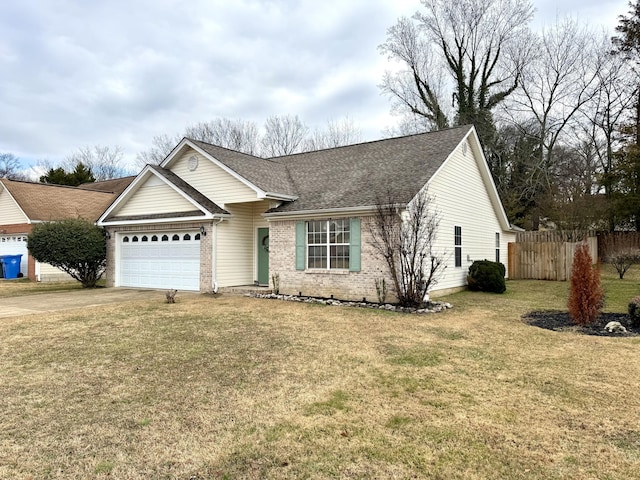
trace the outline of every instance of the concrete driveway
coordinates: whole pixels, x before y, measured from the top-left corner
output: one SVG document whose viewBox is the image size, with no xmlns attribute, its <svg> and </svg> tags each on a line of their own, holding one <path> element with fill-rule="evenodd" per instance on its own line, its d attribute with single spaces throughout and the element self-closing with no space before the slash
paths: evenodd
<svg viewBox="0 0 640 480">
<path fill-rule="evenodd" d="M 56 292 L 50 293 L 36 293 L 28 295 L 0 298 L 0 318 L 2 318 L 39 313 L 67 310 L 107 304 L 150 299 L 157 299 L 159 303 L 166 301 L 164 290 L 143 290 L 123 288 L 98 288 L 96 289 L 88 289 Z M 194 292 L 179 292 L 178 296 L 187 295 L 198 295 Z"/>
</svg>

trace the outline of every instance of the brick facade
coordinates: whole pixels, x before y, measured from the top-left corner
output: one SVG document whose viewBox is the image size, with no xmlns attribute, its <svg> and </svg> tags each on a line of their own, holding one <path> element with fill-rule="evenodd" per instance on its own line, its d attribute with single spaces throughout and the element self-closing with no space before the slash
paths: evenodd
<svg viewBox="0 0 640 480">
<path fill-rule="evenodd" d="M 361 221 L 361 270 L 357 272 L 351 272 L 343 270 L 296 270 L 295 260 L 296 252 L 296 220 L 273 220 L 269 221 L 270 249 L 270 277 L 277 273 L 280 279 L 280 293 L 295 295 L 299 294 L 311 296 L 330 297 L 346 300 L 361 300 L 365 298 L 369 301 L 378 301 L 375 283 L 376 279 L 384 277 L 388 287 L 387 301 L 395 301 L 391 279 L 388 274 L 386 265 L 383 259 L 378 256 L 371 243 L 370 226 L 373 216 L 359 217 Z"/>
<path fill-rule="evenodd" d="M 148 233 L 193 230 L 199 230 L 203 223 L 201 222 L 192 222 L 188 223 L 154 224 L 130 226 L 111 226 L 106 228 L 108 233 L 107 246 L 107 268 L 105 274 L 107 287 L 111 287 L 115 286 L 116 244 L 117 233 L 132 232 Z M 213 253 L 213 240 L 214 236 L 212 233 L 213 226 L 210 224 L 204 224 L 206 235 L 201 235 L 200 244 L 200 292 L 211 292 L 213 289 L 213 261 L 212 257 Z"/>
</svg>

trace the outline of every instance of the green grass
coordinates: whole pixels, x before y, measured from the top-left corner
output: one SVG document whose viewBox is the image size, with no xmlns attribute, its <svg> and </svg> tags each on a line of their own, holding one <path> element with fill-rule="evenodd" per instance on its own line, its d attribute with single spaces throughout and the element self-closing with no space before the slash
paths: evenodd
<svg viewBox="0 0 640 480">
<path fill-rule="evenodd" d="M 639 338 L 590 337 L 571 332 L 553 332 L 525 325 L 519 317 L 528 310 L 565 309 L 569 283 L 509 281 L 505 295 L 461 292 L 446 298 L 455 308 L 441 314 L 421 316 L 236 297 L 183 296 L 173 305 L 151 300 L 65 312 L 2 319 L 0 329 L 0 478 L 23 479 L 43 478 L 68 479 L 101 478 L 136 479 L 310 478 L 545 479 L 640 479 L 640 385 Z M 633 269 L 622 282 L 604 268 L 603 277 L 608 311 L 625 312 L 628 300 L 640 292 L 640 279 Z"/>
</svg>

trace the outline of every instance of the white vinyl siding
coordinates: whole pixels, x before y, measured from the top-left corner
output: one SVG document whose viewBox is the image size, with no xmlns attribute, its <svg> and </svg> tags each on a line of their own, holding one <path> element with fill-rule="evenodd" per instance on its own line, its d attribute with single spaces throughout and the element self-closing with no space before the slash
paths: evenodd
<svg viewBox="0 0 640 480">
<path fill-rule="evenodd" d="M 37 278 L 42 282 L 72 281 L 76 281 L 75 279 L 65 272 L 49 264 L 37 262 L 36 266 L 36 270 Z"/>
<path fill-rule="evenodd" d="M 223 287 L 253 284 L 257 277 L 257 228 L 269 227 L 268 223 L 261 215 L 270 208 L 270 201 L 261 201 L 252 203 L 227 205 L 227 209 L 232 216 L 216 226 L 216 237 L 217 281 L 219 286 Z"/>
<path fill-rule="evenodd" d="M 503 231 L 484 183 L 475 155 L 477 154 L 468 141 L 464 149 L 462 143 L 454 152 L 450 158 L 428 184 L 428 192 L 433 198 L 441 218 L 435 245 L 437 251 L 446 258 L 447 267 L 435 289 L 446 289 L 465 285 L 468 268 L 474 260 L 495 260 L 496 245 L 495 240 L 495 232 L 502 232 L 500 254 L 502 264 L 507 265 L 507 238 L 511 236 Z M 462 268 L 455 268 L 454 238 L 456 225 L 462 228 Z"/>
<path fill-rule="evenodd" d="M 138 188 L 128 200 L 116 213 L 118 215 L 142 215 L 177 212 L 182 212 L 195 210 L 198 208 L 156 176 L 152 175 Z"/>
<path fill-rule="evenodd" d="M 255 235 L 253 217 L 253 204 L 237 204 L 235 205 L 227 205 L 227 209 L 232 217 L 220 223 L 217 227 L 216 237 L 217 277 L 219 286 L 222 287 L 254 284 L 254 251 Z"/>
<path fill-rule="evenodd" d="M 3 189 L 0 193 L 0 224 L 4 225 L 21 224 L 28 223 L 29 220 L 6 190 Z"/>
<path fill-rule="evenodd" d="M 171 165 L 170 169 L 176 174 L 196 189 L 220 206 L 232 203 L 257 201 L 257 195 L 255 191 L 239 180 L 215 164 L 210 160 L 198 154 L 193 149 L 188 149 L 188 151 L 175 161 Z M 198 156 L 198 166 L 195 171 L 189 170 L 188 161 L 193 154 Z"/>
</svg>

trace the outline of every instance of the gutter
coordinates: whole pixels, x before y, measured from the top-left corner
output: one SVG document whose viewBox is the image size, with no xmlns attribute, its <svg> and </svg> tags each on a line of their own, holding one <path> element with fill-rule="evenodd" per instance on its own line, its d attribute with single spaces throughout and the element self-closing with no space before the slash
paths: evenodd
<svg viewBox="0 0 640 480">
<path fill-rule="evenodd" d="M 358 214 L 375 213 L 377 210 L 377 206 L 363 206 L 361 207 L 347 207 L 328 209 L 302 210 L 291 212 L 274 212 L 261 214 L 266 218 L 283 219 L 291 219 L 304 217 L 323 216 L 334 214 L 345 216 L 352 214 Z"/>
</svg>

